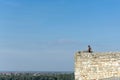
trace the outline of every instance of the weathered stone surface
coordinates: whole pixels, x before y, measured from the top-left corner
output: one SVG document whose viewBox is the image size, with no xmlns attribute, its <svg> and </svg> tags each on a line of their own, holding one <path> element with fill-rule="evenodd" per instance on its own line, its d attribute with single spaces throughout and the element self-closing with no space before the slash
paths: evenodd
<svg viewBox="0 0 120 80">
<path fill-rule="evenodd" d="M 120 53 L 118 52 L 114 53 L 116 52 L 112 53 L 113 52 L 104 53 L 92 53 L 82 52 L 78 52 L 80 53 L 76 53 L 75 56 L 75 80 L 109 80 L 107 79 L 113 80 L 109 78 L 113 77 L 117 77 L 115 78 L 116 80 L 120 80 L 120 78 L 119 79 L 117 78 L 120 77 L 120 58 Z"/>
<path fill-rule="evenodd" d="M 120 80 L 120 77 L 110 77 L 112 78 L 108 78 L 100 79 L 101 80 Z"/>
</svg>

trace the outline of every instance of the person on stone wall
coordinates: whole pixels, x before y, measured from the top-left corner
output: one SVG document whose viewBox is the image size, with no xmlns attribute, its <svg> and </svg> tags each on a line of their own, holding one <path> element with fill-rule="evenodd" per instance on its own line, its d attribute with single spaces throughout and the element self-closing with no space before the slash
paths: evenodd
<svg viewBox="0 0 120 80">
<path fill-rule="evenodd" d="M 88 52 L 91 53 L 92 53 L 92 49 L 90 45 L 88 45 Z"/>
</svg>

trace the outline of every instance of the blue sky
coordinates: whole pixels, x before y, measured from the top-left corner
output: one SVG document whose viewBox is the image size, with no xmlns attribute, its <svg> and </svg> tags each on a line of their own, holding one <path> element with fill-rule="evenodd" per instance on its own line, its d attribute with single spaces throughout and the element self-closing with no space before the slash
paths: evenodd
<svg viewBox="0 0 120 80">
<path fill-rule="evenodd" d="M 120 21 L 120 1 L 118 0 L 0 0 L 0 71 L 73 71 L 74 69 L 74 53 L 80 50 L 85 50 L 87 49 L 87 45 L 90 44 L 95 52 L 119 51 L 120 51 Z"/>
</svg>

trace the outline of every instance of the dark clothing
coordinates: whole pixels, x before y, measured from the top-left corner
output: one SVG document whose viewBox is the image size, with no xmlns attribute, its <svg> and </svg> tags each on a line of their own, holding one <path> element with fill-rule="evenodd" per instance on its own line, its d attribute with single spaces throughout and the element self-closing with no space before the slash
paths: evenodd
<svg viewBox="0 0 120 80">
<path fill-rule="evenodd" d="M 88 52 L 91 53 L 92 51 L 92 47 L 91 49 L 90 45 L 88 45 Z"/>
</svg>

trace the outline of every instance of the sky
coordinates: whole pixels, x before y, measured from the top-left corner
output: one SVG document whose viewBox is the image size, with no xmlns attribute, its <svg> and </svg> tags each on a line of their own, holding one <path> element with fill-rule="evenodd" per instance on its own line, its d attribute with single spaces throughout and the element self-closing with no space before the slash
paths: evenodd
<svg viewBox="0 0 120 80">
<path fill-rule="evenodd" d="M 0 71 L 74 71 L 74 54 L 78 51 L 88 50 L 87 49 L 87 45 L 91 45 L 93 51 L 96 52 L 106 52 L 113 51 L 111 52 L 120 51 L 120 42 L 119 44 L 120 38 L 120 0 L 0 0 Z"/>
</svg>

